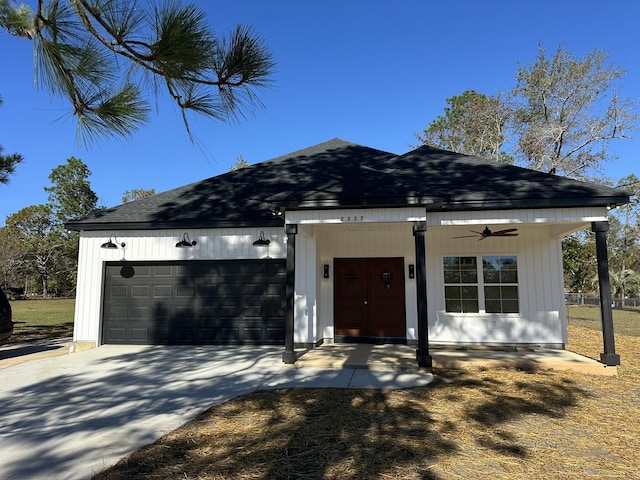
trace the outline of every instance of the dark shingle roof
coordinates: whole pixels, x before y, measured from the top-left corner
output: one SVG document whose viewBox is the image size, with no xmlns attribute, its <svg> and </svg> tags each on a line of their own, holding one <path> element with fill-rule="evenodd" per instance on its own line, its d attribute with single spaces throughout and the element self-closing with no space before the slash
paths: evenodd
<svg viewBox="0 0 640 480">
<path fill-rule="evenodd" d="M 422 205 L 431 210 L 497 209 L 602 206 L 627 203 L 629 199 L 625 192 L 606 187 L 424 146 L 400 156 L 390 153 L 336 139 L 306 149 L 103 211 L 97 214 L 68 222 L 66 228 L 76 230 L 220 227 L 231 226 L 282 226 L 282 218 L 272 215 L 272 209 L 368 207 L 394 207 L 412 205 Z"/>
</svg>

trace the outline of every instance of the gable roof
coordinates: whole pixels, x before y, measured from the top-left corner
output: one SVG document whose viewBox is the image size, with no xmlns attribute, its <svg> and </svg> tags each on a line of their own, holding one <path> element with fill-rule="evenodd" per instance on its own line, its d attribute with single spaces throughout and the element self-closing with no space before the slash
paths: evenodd
<svg viewBox="0 0 640 480">
<path fill-rule="evenodd" d="M 272 214 L 274 209 L 321 209 L 355 207 L 394 207 L 420 205 L 429 210 L 507 209 L 621 205 L 630 200 L 625 192 L 610 188 L 425 146 L 400 156 L 338 139 L 329 141 L 270 160 L 99 212 L 93 215 L 67 222 L 66 228 L 72 230 L 191 228 L 245 226 L 282 226 L 282 218 Z"/>
</svg>

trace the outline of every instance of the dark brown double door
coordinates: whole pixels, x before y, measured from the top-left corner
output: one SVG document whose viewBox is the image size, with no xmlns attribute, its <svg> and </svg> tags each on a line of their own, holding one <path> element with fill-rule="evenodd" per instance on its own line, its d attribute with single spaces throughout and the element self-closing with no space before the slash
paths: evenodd
<svg viewBox="0 0 640 480">
<path fill-rule="evenodd" d="M 402 340 L 406 338 L 404 267 L 403 258 L 352 258 L 348 259 L 336 258 L 334 262 L 334 323 L 336 340 L 365 341 L 369 339 L 373 341 L 382 339 L 387 341 Z"/>
</svg>

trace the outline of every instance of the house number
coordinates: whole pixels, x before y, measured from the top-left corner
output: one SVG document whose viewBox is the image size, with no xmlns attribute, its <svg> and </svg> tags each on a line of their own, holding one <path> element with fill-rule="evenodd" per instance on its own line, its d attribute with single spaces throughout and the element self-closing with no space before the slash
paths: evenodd
<svg viewBox="0 0 640 480">
<path fill-rule="evenodd" d="M 363 215 L 357 216 L 359 215 L 354 215 L 352 216 L 342 216 L 340 219 L 340 221 L 345 222 L 357 222 L 364 221 L 364 217 Z"/>
</svg>

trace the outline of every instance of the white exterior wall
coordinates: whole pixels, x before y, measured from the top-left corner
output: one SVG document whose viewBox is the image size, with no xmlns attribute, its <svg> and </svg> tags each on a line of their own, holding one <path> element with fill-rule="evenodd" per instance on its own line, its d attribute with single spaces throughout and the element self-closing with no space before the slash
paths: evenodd
<svg viewBox="0 0 640 480">
<path fill-rule="evenodd" d="M 316 305 L 318 276 L 317 271 L 317 241 L 314 228 L 301 226 L 296 237 L 295 278 L 294 343 L 311 343 L 315 341 L 317 330 L 317 310 Z"/>
<path fill-rule="evenodd" d="M 322 339 L 330 339 L 334 337 L 334 325 L 333 321 L 334 313 L 333 295 L 334 283 L 334 258 L 404 257 L 405 307 L 406 315 L 407 339 L 417 339 L 417 316 L 415 279 L 408 279 L 408 264 L 415 264 L 415 254 L 414 239 L 412 233 L 412 223 L 404 223 L 391 224 L 368 224 L 365 228 L 353 229 L 349 226 L 316 227 L 318 248 L 317 252 L 318 314 L 317 332 L 313 342 Z M 329 265 L 330 271 L 329 279 L 323 279 L 323 268 L 324 264 Z"/>
<path fill-rule="evenodd" d="M 426 236 L 428 316 L 429 320 L 429 342 L 434 343 L 525 343 L 566 344 L 566 320 L 564 298 L 561 246 L 559 239 L 550 235 L 550 225 L 535 226 L 521 226 L 517 237 L 490 238 L 480 241 L 476 238 L 456 239 L 451 237 L 467 233 L 457 228 L 428 228 Z M 347 227 L 316 227 L 317 254 L 312 265 L 312 255 L 300 250 L 300 256 L 306 258 L 305 269 L 315 268 L 315 279 L 317 283 L 317 297 L 312 300 L 318 305 L 316 332 L 307 317 L 302 317 L 302 307 L 296 309 L 296 342 L 313 342 L 334 337 L 333 315 L 334 258 L 381 257 L 403 257 L 405 266 L 405 300 L 407 341 L 416 341 L 418 337 L 417 329 L 416 282 L 408 277 L 408 265 L 415 264 L 415 246 L 411 223 L 369 225 L 369 229 L 351 230 Z M 498 255 L 517 255 L 518 262 L 520 314 L 451 314 L 445 312 L 444 298 L 443 257 L 453 255 Z M 309 283 L 301 284 L 302 272 L 296 276 L 296 304 L 305 305 L 304 298 Z M 324 264 L 330 265 L 330 279 L 323 279 Z"/>
<path fill-rule="evenodd" d="M 463 343 L 474 344 L 528 343 L 560 346 L 567 342 L 561 243 L 562 237 L 588 226 L 590 222 L 607 220 L 606 208 L 598 208 L 457 212 L 426 212 L 420 208 L 344 210 L 287 213 L 287 223 L 298 223 L 305 235 L 298 235 L 304 244 L 314 244 L 313 251 L 307 246 L 297 248 L 296 265 L 296 325 L 295 342 L 311 343 L 334 337 L 333 313 L 333 259 L 357 257 L 403 257 L 405 265 L 406 315 L 407 341 L 417 341 L 416 279 L 408 279 L 408 265 L 415 264 L 415 246 L 412 228 L 414 221 L 427 221 L 426 239 L 429 339 L 431 343 Z M 520 314 L 451 314 L 445 312 L 444 298 L 443 257 L 453 255 L 516 255 L 518 260 Z M 479 242 L 477 238 L 455 239 L 451 237 L 469 234 L 469 230 L 481 231 L 487 224 L 498 230 L 500 225 L 518 228 L 518 237 L 489 238 Z M 323 279 L 323 265 L 330 265 L 330 279 Z M 316 321 L 311 321 L 310 313 Z"/>
<path fill-rule="evenodd" d="M 296 241 L 295 312 L 295 342 L 307 344 L 334 337 L 333 310 L 333 259 L 337 257 L 405 257 L 405 300 L 408 338 L 417 339 L 416 318 L 415 280 L 407 278 L 408 264 L 415 263 L 415 250 L 413 246 L 412 221 L 425 221 L 425 210 L 421 207 L 402 208 L 338 209 L 334 210 L 296 211 L 286 213 L 286 224 L 299 224 L 299 231 Z M 329 265 L 330 271 L 329 279 L 323 278 L 323 265 Z"/>
<path fill-rule="evenodd" d="M 529 343 L 566 344 L 566 318 L 564 305 L 561 237 L 588 226 L 591 221 L 607 221 L 606 208 L 599 208 L 456 212 L 427 212 L 421 207 L 404 208 L 301 211 L 286 212 L 286 223 L 299 225 L 296 241 L 295 309 L 295 343 L 311 343 L 334 337 L 333 312 L 333 259 L 355 257 L 404 257 L 407 340 L 417 340 L 416 281 L 408 278 L 408 265 L 415 264 L 415 247 L 412 227 L 414 221 L 426 221 L 427 289 L 428 301 L 429 339 L 430 343 Z M 187 230 L 190 239 L 199 242 L 194 248 L 181 249 L 174 247 L 186 230 L 165 230 L 81 232 L 74 334 L 74 340 L 99 343 L 104 263 L 110 261 L 154 261 L 231 259 L 286 258 L 286 235 L 283 227 L 267 228 L 239 228 Z M 442 257 L 448 255 L 496 254 L 518 255 L 520 314 L 449 314 L 445 313 Z M 469 230 L 482 230 L 486 224 L 494 228 L 501 225 L 518 227 L 519 236 L 478 240 L 474 238 L 456 239 L 451 237 L 468 234 Z M 114 234 L 118 244 L 125 241 L 126 249 L 108 250 L 99 247 Z M 271 242 L 268 249 L 252 246 L 261 230 Z M 329 279 L 322 278 L 324 264 L 331 266 Z"/>
<path fill-rule="evenodd" d="M 103 293 L 102 288 L 105 262 L 125 260 L 132 261 L 153 261 L 251 259 L 264 258 L 268 255 L 272 258 L 286 258 L 285 236 L 283 227 L 276 228 L 199 229 L 187 230 L 190 240 L 196 240 L 197 245 L 191 248 L 176 248 L 175 244 L 181 239 L 186 230 L 159 230 L 91 232 L 80 232 L 78 275 L 74 327 L 74 341 L 99 343 L 102 300 Z M 99 248 L 111 235 L 115 237 L 114 242 L 118 244 L 124 242 L 126 247 L 115 250 Z M 251 244 L 259 237 L 261 230 L 271 242 L 268 248 L 256 247 Z"/>
<path fill-rule="evenodd" d="M 452 237 L 463 234 L 459 228 L 427 229 L 427 276 L 429 331 L 429 342 L 434 343 L 464 343 L 487 344 L 514 343 L 560 345 L 566 343 L 566 322 L 561 245 L 561 240 L 550 234 L 551 227 L 547 225 L 519 226 L 518 237 L 490 237 L 480 241 L 476 238 L 453 239 Z M 445 312 L 443 256 L 465 256 L 466 255 L 516 255 L 518 264 L 519 314 L 504 314 L 478 313 L 454 314 Z"/>
</svg>

